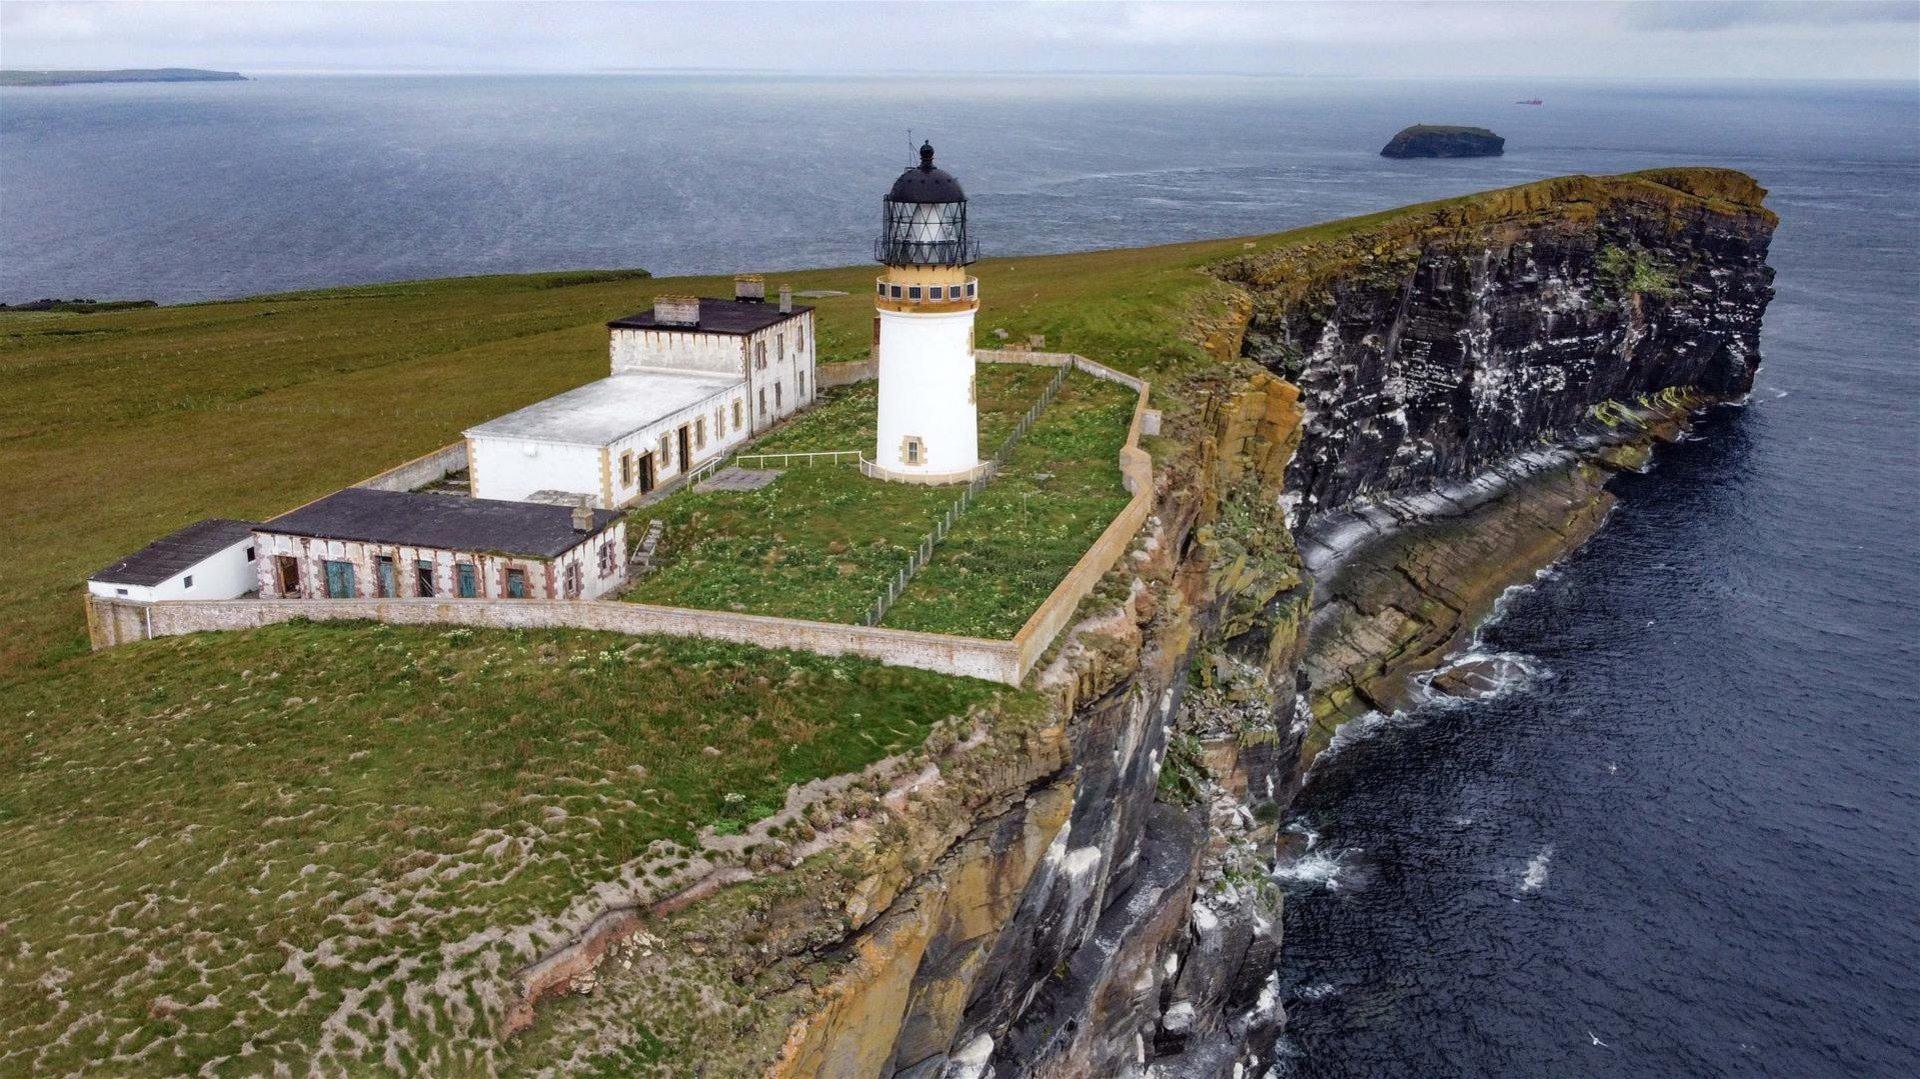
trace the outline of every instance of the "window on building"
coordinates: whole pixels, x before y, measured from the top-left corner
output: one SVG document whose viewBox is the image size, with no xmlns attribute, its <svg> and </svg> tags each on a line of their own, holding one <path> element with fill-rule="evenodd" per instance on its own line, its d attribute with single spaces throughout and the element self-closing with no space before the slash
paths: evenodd
<svg viewBox="0 0 1920 1079">
<path fill-rule="evenodd" d="M 183 588 L 190 589 L 193 587 L 193 579 L 192 575 L 187 575 L 183 581 Z"/>
<path fill-rule="evenodd" d="M 245 551 L 245 560 L 250 563 L 256 561 L 256 549 L 250 545 Z"/>
<path fill-rule="evenodd" d="M 777 362 L 784 362 L 785 358 L 784 351 L 784 333 L 776 335 L 776 347 L 775 354 Z"/>
<path fill-rule="evenodd" d="M 920 300 L 922 291 L 920 286 L 909 286 L 908 291 L 908 298 L 912 300 Z"/>
<path fill-rule="evenodd" d="M 902 297 L 902 287 L 898 285 L 892 285 L 890 288 L 890 298 L 897 300 Z"/>
<path fill-rule="evenodd" d="M 433 598 L 437 592 L 435 581 L 434 566 L 433 561 L 422 559 L 416 561 L 415 573 L 416 595 L 422 598 Z"/>
<path fill-rule="evenodd" d="M 477 574 L 474 564 L 466 562 L 461 562 L 456 564 L 458 595 L 462 598 L 477 598 Z"/>
<path fill-rule="evenodd" d="M 129 589 L 125 588 L 115 588 L 116 595 L 125 596 L 129 594 Z"/>
<path fill-rule="evenodd" d="M 694 438 L 696 450 L 705 448 L 707 437 L 707 426 L 705 417 L 696 417 Z"/>
<path fill-rule="evenodd" d="M 969 282 L 966 287 L 966 295 L 970 298 L 976 295 L 977 286 L 977 282 Z"/>
<path fill-rule="evenodd" d="M 929 290 L 929 298 L 933 300 L 942 300 L 944 295 L 944 290 L 942 286 L 931 286 Z"/>
<path fill-rule="evenodd" d="M 570 599 L 578 598 L 583 590 L 583 584 L 581 568 L 577 562 L 569 562 L 563 573 L 563 581 L 564 595 Z"/>
<path fill-rule="evenodd" d="M 804 371 L 797 373 L 797 381 L 798 399 L 804 401 L 807 395 L 806 384 L 806 375 Z"/>
<path fill-rule="evenodd" d="M 673 459 L 672 450 L 671 435 L 662 435 L 660 441 L 660 447 L 658 459 L 664 466 L 670 467 Z"/>
<path fill-rule="evenodd" d="M 716 439 L 723 438 L 726 432 L 725 411 L 724 407 L 716 407 L 714 415 L 714 430 Z"/>
<path fill-rule="evenodd" d="M 526 598 L 527 594 L 526 571 L 520 568 L 508 568 L 505 575 L 506 593 L 509 598 Z"/>
<path fill-rule="evenodd" d="M 922 440 L 916 436 L 908 436 L 903 440 L 902 451 L 902 460 L 909 465 L 918 465 L 923 462 L 924 450 Z"/>
<path fill-rule="evenodd" d="M 886 282 L 882 281 L 876 283 L 876 289 L 878 295 L 885 296 L 887 293 L 887 287 Z"/>
<path fill-rule="evenodd" d="M 325 593 L 328 598 L 354 598 L 356 594 L 354 566 L 347 561 L 324 560 L 322 564 L 325 574 Z"/>
<path fill-rule="evenodd" d="M 782 385 L 777 381 L 774 385 L 774 398 L 776 410 L 784 407 L 783 404 Z"/>
<path fill-rule="evenodd" d="M 603 543 L 598 550 L 598 561 L 600 576 L 605 577 L 613 575 L 617 568 L 617 557 L 615 545 L 611 543 Z"/>
<path fill-rule="evenodd" d="M 743 415 L 743 403 L 739 399 L 732 402 L 733 423 L 736 430 L 744 424 Z"/>
<path fill-rule="evenodd" d="M 620 460 L 620 480 L 622 487 L 632 486 L 633 455 L 631 451 L 622 452 Z"/>
<path fill-rule="evenodd" d="M 764 369 L 766 366 L 766 350 L 764 341 L 760 341 L 755 343 L 755 365 L 756 369 Z"/>
<path fill-rule="evenodd" d="M 763 386 L 758 392 L 758 397 L 759 413 L 764 417 L 767 413 L 766 391 Z"/>
</svg>

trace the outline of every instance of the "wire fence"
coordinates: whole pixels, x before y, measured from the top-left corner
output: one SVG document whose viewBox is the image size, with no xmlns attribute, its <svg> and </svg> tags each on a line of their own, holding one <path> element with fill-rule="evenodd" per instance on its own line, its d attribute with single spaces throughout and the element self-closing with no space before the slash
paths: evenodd
<svg viewBox="0 0 1920 1079">
<path fill-rule="evenodd" d="M 877 626 L 917 574 L 930 560 L 935 549 L 950 533 L 954 526 L 1000 469 L 1012 451 L 1058 394 L 1072 366 L 1060 366 L 1039 397 L 1003 441 L 980 474 L 970 482 L 958 497 L 920 540 L 905 566 L 896 572 L 863 617 L 862 626 Z"/>
</svg>

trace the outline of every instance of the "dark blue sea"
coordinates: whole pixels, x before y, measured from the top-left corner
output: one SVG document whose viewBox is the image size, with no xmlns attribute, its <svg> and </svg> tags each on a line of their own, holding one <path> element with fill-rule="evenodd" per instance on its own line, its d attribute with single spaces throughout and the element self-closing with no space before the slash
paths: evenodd
<svg viewBox="0 0 1920 1079">
<path fill-rule="evenodd" d="M 1761 379 L 1748 407 L 1717 412 L 1645 474 L 1620 481 L 1621 504 L 1593 543 L 1505 603 L 1477 646 L 1517 672 L 1501 697 L 1364 722 L 1316 766 L 1293 825 L 1314 847 L 1282 872 L 1289 895 L 1282 979 L 1292 1020 L 1283 1076 L 1909 1076 L 1920 1073 L 1920 556 L 1920 73 L 1907 84 L 1667 84 L 1164 78 L 266 78 L 247 83 L 0 89 L 0 301 L 52 296 L 189 300 L 373 280 L 570 267 L 642 266 L 661 274 L 862 263 L 883 189 L 914 139 L 930 138 L 970 191 L 978 233 L 993 254 L 1045 252 L 1262 232 L 1556 174 L 1700 163 L 1744 168 L 1773 191 L 1779 296 L 1767 318 Z M 1500 159 L 1393 162 L 1376 153 L 1398 127 L 1417 121 L 1486 124 L 1510 140 Z"/>
</svg>

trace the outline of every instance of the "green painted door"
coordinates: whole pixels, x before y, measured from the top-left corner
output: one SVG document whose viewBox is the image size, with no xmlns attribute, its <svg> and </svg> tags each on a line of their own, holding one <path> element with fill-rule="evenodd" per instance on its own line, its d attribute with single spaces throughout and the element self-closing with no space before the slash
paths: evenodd
<svg viewBox="0 0 1920 1079">
<path fill-rule="evenodd" d="M 354 566 L 349 562 L 328 560 L 323 563 L 325 571 L 326 585 L 326 593 L 329 598 L 355 598 Z"/>
<path fill-rule="evenodd" d="M 457 569 L 458 585 L 458 593 L 461 598 L 475 598 L 477 594 L 477 579 L 474 565 L 470 563 L 458 563 Z"/>
</svg>

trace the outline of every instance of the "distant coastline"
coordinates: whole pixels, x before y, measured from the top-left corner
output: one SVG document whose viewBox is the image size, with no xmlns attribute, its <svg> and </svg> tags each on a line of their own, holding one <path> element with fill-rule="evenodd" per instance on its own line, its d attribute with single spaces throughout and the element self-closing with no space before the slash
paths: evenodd
<svg viewBox="0 0 1920 1079">
<path fill-rule="evenodd" d="M 156 69 L 69 70 L 0 70 L 0 86 L 51 86 L 92 83 L 238 81 L 247 81 L 247 77 L 237 72 L 187 68 L 162 68 Z"/>
</svg>

